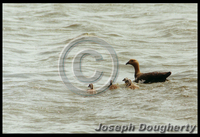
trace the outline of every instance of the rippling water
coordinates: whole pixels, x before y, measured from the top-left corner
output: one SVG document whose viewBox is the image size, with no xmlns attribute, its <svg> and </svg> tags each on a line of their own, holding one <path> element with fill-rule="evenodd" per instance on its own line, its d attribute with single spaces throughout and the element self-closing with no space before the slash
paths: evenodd
<svg viewBox="0 0 200 137">
<path fill-rule="evenodd" d="M 98 127 L 99 123 L 106 125 L 112 124 L 121 125 L 132 123 L 138 127 L 140 123 L 145 123 L 151 125 L 166 125 L 170 123 L 174 125 L 197 125 L 197 4 L 3 4 L 3 114 L 3 133 L 16 132 L 36 132 L 89 133 L 96 132 L 94 129 Z M 119 73 L 116 81 L 122 88 L 112 91 L 108 91 L 95 97 L 85 97 L 77 95 L 68 90 L 62 82 L 58 72 L 58 62 L 60 53 L 66 44 L 71 40 L 82 35 L 93 35 L 102 38 L 110 44 L 116 51 L 119 61 Z M 172 74 L 165 83 L 139 84 L 140 89 L 136 90 L 131 90 L 123 88 L 122 78 L 127 77 L 134 79 L 134 71 L 133 67 L 125 64 L 131 58 L 137 59 L 140 63 L 140 68 L 142 72 L 162 71 L 171 71 Z M 97 68 L 103 66 L 87 56 L 84 60 L 84 75 L 90 75 Z M 108 57 L 103 54 L 105 61 L 103 63 L 105 73 L 110 71 L 109 66 L 111 65 Z M 78 52 L 81 48 L 76 48 L 72 53 Z M 86 90 L 88 85 L 79 85 Z M 104 53 L 103 49 L 99 48 L 98 51 Z M 67 74 L 73 78 L 73 74 Z M 77 84 L 75 78 L 73 84 Z M 100 84 L 94 84 L 97 88 Z M 105 80 L 109 75 L 105 75 Z"/>
</svg>

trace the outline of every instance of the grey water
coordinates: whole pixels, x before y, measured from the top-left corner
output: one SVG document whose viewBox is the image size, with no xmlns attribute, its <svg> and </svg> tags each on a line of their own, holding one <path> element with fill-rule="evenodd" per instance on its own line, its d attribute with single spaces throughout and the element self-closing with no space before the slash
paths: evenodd
<svg viewBox="0 0 200 137">
<path fill-rule="evenodd" d="M 197 4 L 3 4 L 3 24 L 2 28 L 3 38 L 3 80 L 2 107 L 3 133 L 97 133 L 94 128 L 98 128 L 100 122 L 105 125 L 128 125 L 130 122 L 138 128 L 140 123 L 144 123 L 148 125 L 188 125 L 197 125 L 197 26 Z M 115 83 L 119 84 L 121 88 L 111 91 L 107 91 L 99 95 L 90 97 L 86 97 L 75 94 L 69 90 L 62 81 L 58 72 L 58 64 L 59 56 L 66 44 L 75 38 L 83 35 L 91 35 L 100 37 L 110 44 L 114 49 L 118 57 L 119 65 L 119 72 Z M 141 89 L 133 90 L 123 88 L 123 84 L 122 79 L 126 77 L 134 80 L 134 71 L 133 67 L 129 65 L 125 65 L 129 59 L 135 59 L 139 60 L 141 72 L 163 71 L 171 71 L 172 73 L 167 82 L 148 84 L 137 84 Z M 89 76 L 93 74 L 95 69 L 99 68 L 104 70 L 105 74 L 102 80 L 107 79 L 110 72 L 111 63 L 104 49 L 97 45 L 92 47 L 103 54 L 104 60 L 101 65 L 89 56 L 85 57 L 83 61 L 83 74 Z M 76 53 L 82 49 L 81 45 L 71 52 L 72 57 Z M 74 78 L 73 72 L 66 74 L 73 79 L 74 84 L 78 84 Z M 87 89 L 88 84 L 81 84 L 80 87 Z M 94 84 L 95 89 L 101 84 Z M 137 130 L 132 133 L 142 133 Z"/>
</svg>

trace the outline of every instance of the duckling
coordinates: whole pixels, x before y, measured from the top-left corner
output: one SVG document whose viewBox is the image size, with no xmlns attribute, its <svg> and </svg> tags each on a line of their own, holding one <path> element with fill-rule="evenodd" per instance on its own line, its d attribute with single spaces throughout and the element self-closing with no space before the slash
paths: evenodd
<svg viewBox="0 0 200 137">
<path fill-rule="evenodd" d="M 87 89 L 87 93 L 94 94 L 96 93 L 95 89 L 93 89 L 93 84 L 92 83 L 87 86 L 91 88 L 89 89 Z"/>
<path fill-rule="evenodd" d="M 108 86 L 110 90 L 117 89 L 120 87 L 116 85 L 113 85 L 112 82 L 114 81 L 110 80 L 110 85 Z"/>
<path fill-rule="evenodd" d="M 129 80 L 131 79 L 125 78 L 122 80 L 125 81 L 126 87 L 127 87 L 134 90 L 135 89 L 139 89 L 139 86 L 138 86 L 131 82 L 133 81 Z"/>
<path fill-rule="evenodd" d="M 132 82 L 129 78 L 128 82 L 129 80 L 128 84 L 129 82 L 129 84 L 128 88 L 135 90 L 133 89 L 139 89 L 139 86 L 138 86 L 133 83 Z"/>
<path fill-rule="evenodd" d="M 128 83 L 128 88 L 135 90 L 133 89 L 139 89 L 139 86 L 138 86 L 133 83 L 132 82 L 129 78 L 128 82 L 129 84 Z"/>
<path fill-rule="evenodd" d="M 125 82 L 126 87 L 128 87 L 129 83 L 128 79 L 129 80 L 127 77 L 122 80 L 123 81 Z"/>
</svg>

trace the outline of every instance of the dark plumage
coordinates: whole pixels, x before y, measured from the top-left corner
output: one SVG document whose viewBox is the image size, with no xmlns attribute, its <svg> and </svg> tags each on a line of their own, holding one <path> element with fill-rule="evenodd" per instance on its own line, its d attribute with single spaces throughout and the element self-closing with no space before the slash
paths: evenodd
<svg viewBox="0 0 200 137">
<path fill-rule="evenodd" d="M 171 74 L 171 72 L 158 72 L 142 73 L 140 72 L 139 63 L 138 61 L 134 59 L 130 59 L 126 64 L 126 65 L 128 64 L 132 65 L 135 69 L 135 82 L 143 81 L 143 83 L 148 83 L 161 82 L 165 82 L 167 77 L 169 77 Z"/>
</svg>

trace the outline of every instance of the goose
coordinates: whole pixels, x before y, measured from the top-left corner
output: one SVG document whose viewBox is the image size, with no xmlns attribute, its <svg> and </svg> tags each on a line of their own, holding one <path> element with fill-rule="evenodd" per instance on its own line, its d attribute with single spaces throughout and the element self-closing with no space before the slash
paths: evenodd
<svg viewBox="0 0 200 137">
<path fill-rule="evenodd" d="M 126 64 L 126 65 L 128 64 L 132 65 L 135 69 L 135 82 L 143 81 L 143 83 L 148 83 L 161 82 L 165 82 L 167 77 L 169 77 L 171 74 L 170 70 L 169 72 L 157 72 L 141 73 L 140 71 L 139 62 L 135 59 L 130 59 Z"/>
</svg>

